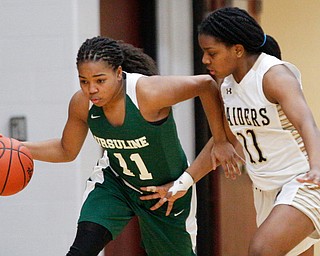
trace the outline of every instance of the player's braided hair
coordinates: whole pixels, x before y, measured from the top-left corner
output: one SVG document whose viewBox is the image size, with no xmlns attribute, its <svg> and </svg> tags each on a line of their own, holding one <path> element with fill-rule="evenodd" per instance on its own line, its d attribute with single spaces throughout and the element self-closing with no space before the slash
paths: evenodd
<svg viewBox="0 0 320 256">
<path fill-rule="evenodd" d="M 132 73 L 138 73 L 146 75 L 155 75 L 159 74 L 159 72 L 155 61 L 148 55 L 144 53 L 142 49 L 134 47 L 133 45 L 125 43 L 119 40 L 119 44 L 124 56 L 124 60 L 122 64 L 122 68 L 127 72 Z"/>
<path fill-rule="evenodd" d="M 123 63 L 124 57 L 119 45 L 115 40 L 107 38 L 99 37 L 93 37 L 95 38 L 88 39 L 83 43 L 78 52 L 77 59 L 77 65 L 78 65 L 84 62 L 93 61 L 102 61 L 106 62 L 115 69 L 119 67 Z"/>
<path fill-rule="evenodd" d="M 250 16 L 245 10 L 235 7 L 225 7 L 217 10 L 209 14 L 207 18 L 203 20 L 199 27 L 198 33 L 215 37 L 219 41 L 224 43 L 229 46 L 236 44 L 241 44 L 248 53 L 256 53 L 263 52 L 281 58 L 280 48 L 277 43 L 272 37 L 265 35 L 263 30 L 253 17 Z"/>
<path fill-rule="evenodd" d="M 127 44 L 121 41 L 117 41 L 110 38 L 102 37 L 98 36 L 87 40 L 83 43 L 78 52 L 76 61 L 77 65 L 89 61 L 103 61 L 114 69 L 116 69 L 120 66 L 122 66 L 123 70 L 132 73 L 138 73 L 146 75 L 153 75 L 158 74 L 157 66 L 154 60 L 140 49 L 135 47 L 131 44 Z"/>
</svg>

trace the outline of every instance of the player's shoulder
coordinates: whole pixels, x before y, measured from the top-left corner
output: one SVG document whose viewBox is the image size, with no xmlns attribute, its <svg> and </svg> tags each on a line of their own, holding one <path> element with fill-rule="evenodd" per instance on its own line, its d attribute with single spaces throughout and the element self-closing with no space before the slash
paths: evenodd
<svg viewBox="0 0 320 256">
<path fill-rule="evenodd" d="M 264 73 L 268 72 L 270 68 L 275 67 L 273 66 L 283 65 L 283 61 L 273 56 L 263 53 L 261 53 L 256 62 L 254 65 L 253 69 L 258 73 L 264 74 Z"/>
<path fill-rule="evenodd" d="M 88 103 L 89 101 L 87 97 L 85 95 L 82 90 L 79 90 L 75 92 L 72 97 L 70 103 L 77 102 L 75 103 L 81 104 Z"/>
<path fill-rule="evenodd" d="M 87 116 L 90 104 L 89 100 L 81 90 L 77 90 L 79 91 L 75 92 L 70 101 L 69 108 L 70 112 L 78 115 L 84 118 Z"/>
</svg>

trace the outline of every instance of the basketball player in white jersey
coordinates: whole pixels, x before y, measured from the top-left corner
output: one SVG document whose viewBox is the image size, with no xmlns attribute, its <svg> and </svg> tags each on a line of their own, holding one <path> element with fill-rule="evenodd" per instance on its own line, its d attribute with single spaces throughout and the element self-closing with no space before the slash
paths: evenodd
<svg viewBox="0 0 320 256">
<path fill-rule="evenodd" d="M 308 256 L 314 255 L 313 245 L 319 241 L 320 223 L 320 134 L 312 114 L 305 100 L 301 87 L 300 72 L 292 64 L 282 61 L 279 47 L 272 37 L 265 35 L 262 29 L 254 19 L 245 11 L 238 8 L 224 8 L 211 13 L 201 24 L 199 28 L 199 44 L 203 51 L 203 56 L 202 60 L 211 74 L 220 82 L 220 89 L 225 111 L 225 128 L 229 135 L 229 139 L 237 149 L 240 145 L 246 161 L 246 169 L 253 183 L 254 201 L 257 214 L 257 224 L 259 228 L 251 240 L 248 252 L 248 256 L 271 256 L 286 255 L 295 256 L 299 255 Z M 211 140 L 198 157 L 203 167 L 197 170 L 190 168 L 185 172 L 184 176 L 173 183 L 154 188 L 143 188 L 156 193 L 141 199 L 160 198 L 159 202 L 151 209 L 156 209 L 168 201 L 167 215 L 169 213 L 174 202 L 192 182 L 196 182 L 212 169 L 216 167 L 215 161 L 211 162 L 208 156 L 211 150 L 216 151 Z"/>
</svg>

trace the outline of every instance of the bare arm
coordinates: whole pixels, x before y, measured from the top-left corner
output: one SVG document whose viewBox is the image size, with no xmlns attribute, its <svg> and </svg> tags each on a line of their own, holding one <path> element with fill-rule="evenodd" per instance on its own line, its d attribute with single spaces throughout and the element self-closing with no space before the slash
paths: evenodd
<svg viewBox="0 0 320 256">
<path fill-rule="evenodd" d="M 174 182 L 166 184 L 162 186 L 151 186 L 140 189 L 147 191 L 155 192 L 154 194 L 141 197 L 142 200 L 148 200 L 157 198 L 161 199 L 150 209 L 154 210 L 160 207 L 168 200 L 167 215 L 169 214 L 176 199 L 184 195 L 191 185 L 200 179 L 212 170 L 215 169 L 220 162 L 228 170 L 225 172 L 233 178 L 235 177 L 234 173 L 241 173 L 237 163 L 239 158 L 229 141 L 225 132 L 223 121 L 223 113 L 219 93 L 216 82 L 209 75 L 201 75 L 189 77 L 159 77 L 141 78 L 137 90 L 138 94 L 137 96 L 141 112 L 147 120 L 160 117 L 162 118 L 167 115 L 172 105 L 187 99 L 199 96 L 205 111 L 213 136 L 189 168 Z M 213 154 L 213 162 L 211 158 L 212 147 L 216 148 Z"/>
<path fill-rule="evenodd" d="M 154 194 L 152 194 L 140 197 L 142 201 L 143 200 L 148 200 L 160 198 L 160 199 L 150 210 L 155 210 L 159 208 L 167 202 L 168 204 L 166 214 L 168 216 L 172 210 L 175 200 L 185 195 L 187 191 L 192 184 L 197 182 L 214 169 L 211 159 L 211 153 L 215 149 L 216 145 L 213 138 L 210 139 L 194 161 L 180 177 L 176 181 L 165 184 L 161 186 L 153 186 L 140 188 L 145 191 L 154 192 Z M 230 129 L 227 125 L 226 119 L 224 118 L 227 139 L 231 142 L 236 150 L 236 153 L 234 157 L 234 165 L 238 165 L 238 163 L 244 163 L 244 156 L 241 145 L 236 138 L 232 133 Z M 235 179 L 235 175 L 236 171 L 228 168 L 234 168 L 233 166 L 227 167 L 224 169 L 226 177 L 230 177 Z M 217 160 L 216 165 L 217 166 L 220 164 Z"/>
<path fill-rule="evenodd" d="M 171 106 L 182 101 L 199 96 L 205 112 L 214 139 L 215 149 L 216 147 L 215 154 L 212 155 L 212 161 L 213 169 L 217 168 L 217 159 L 225 169 L 228 164 L 236 173 L 240 172 L 236 163 L 238 158 L 234 149 L 228 140 L 224 129 L 223 120 L 223 109 L 221 103 L 219 90 L 216 82 L 208 75 L 198 75 L 196 76 L 156 76 L 140 78 L 138 81 L 137 94 L 140 110 L 145 119 L 149 121 L 156 121 L 162 119 L 167 116 L 171 108 Z"/>
<path fill-rule="evenodd" d="M 292 73 L 284 65 L 280 65 L 272 68 L 267 72 L 263 81 L 264 91 L 268 99 L 272 102 L 280 104 L 284 112 L 293 125 L 294 125 L 302 137 L 309 159 L 310 169 L 309 173 L 305 176 L 305 179 L 300 179 L 299 182 L 308 182 L 320 185 L 320 133 L 314 119 L 311 111 L 307 104 L 299 83 Z"/>
<path fill-rule="evenodd" d="M 137 97 L 141 113 L 147 121 L 156 121 L 168 115 L 169 112 L 172 106 L 180 102 L 199 96 L 204 106 L 209 112 L 211 118 L 213 114 L 212 110 L 215 106 L 215 102 L 217 91 L 215 87 L 216 83 L 209 75 L 199 75 L 197 76 L 159 76 L 143 77 L 138 80 L 137 87 Z"/>
<path fill-rule="evenodd" d="M 195 184 L 210 172 L 215 169 L 212 164 L 211 158 L 211 154 L 216 146 L 216 142 L 215 144 L 214 140 L 212 136 L 210 139 L 194 161 L 188 168 L 186 171 L 190 174 Z M 225 128 L 225 132 L 227 139 L 233 146 L 237 154 L 233 158 L 237 161 L 233 164 L 236 165 L 239 163 L 244 163 L 244 156 L 241 145 L 236 138 L 232 133 L 230 129 L 227 125 L 226 119 L 224 117 Z M 225 173 L 227 177 L 235 178 L 234 174 L 237 172 L 233 171 L 228 172 L 228 167 L 225 167 Z M 217 166 L 221 165 L 221 162 L 216 162 Z M 229 167 L 232 168 L 232 166 Z"/>
<path fill-rule="evenodd" d="M 63 131 L 61 138 L 51 139 L 46 141 L 34 142 L 23 142 L 29 149 L 34 159 L 37 160 L 51 162 L 66 162 L 74 160 L 78 154 L 83 144 L 86 137 L 88 131 L 88 127 L 86 122 L 86 118 L 88 111 L 88 100 L 86 100 L 81 91 L 78 91 L 72 98 L 69 105 L 68 118 Z"/>
<path fill-rule="evenodd" d="M 140 197 L 142 201 L 143 200 L 160 199 L 155 205 L 150 208 L 151 210 L 155 210 L 159 208 L 167 202 L 168 204 L 166 214 L 167 217 L 172 210 L 175 200 L 185 195 L 187 191 L 192 184 L 197 182 L 214 169 L 213 168 L 210 154 L 214 145 L 214 141 L 212 137 L 208 142 L 190 166 L 176 181 L 165 184 L 161 186 L 153 186 L 140 188 L 145 191 L 154 192 L 154 194 L 152 194 Z M 243 154 L 242 149 L 240 144 L 235 138 L 231 138 L 235 144 L 235 147 L 238 151 L 238 153 L 241 157 Z M 240 158 L 239 161 L 244 162 Z"/>
</svg>

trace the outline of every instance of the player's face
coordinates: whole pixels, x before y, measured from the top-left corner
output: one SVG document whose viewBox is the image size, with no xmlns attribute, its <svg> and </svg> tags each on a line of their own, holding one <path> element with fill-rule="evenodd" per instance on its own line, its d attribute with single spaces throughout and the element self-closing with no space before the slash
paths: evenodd
<svg viewBox="0 0 320 256">
<path fill-rule="evenodd" d="M 234 72 L 236 68 L 237 57 L 234 45 L 229 47 L 224 44 L 224 43 L 217 41 L 215 37 L 210 36 L 201 34 L 198 38 L 199 45 L 203 51 L 203 55 L 202 60 L 203 64 L 205 64 L 211 75 L 220 78 L 224 78 Z"/>
<path fill-rule="evenodd" d="M 90 62 L 85 62 L 78 65 L 78 71 L 80 84 L 81 88 L 84 93 L 93 104 L 100 107 L 106 105 L 110 105 L 120 97 L 122 96 L 122 92 L 123 88 L 122 83 L 122 71 L 121 66 L 115 70 L 110 66 L 106 65 L 106 63 L 102 61 L 88 61 Z"/>
</svg>

